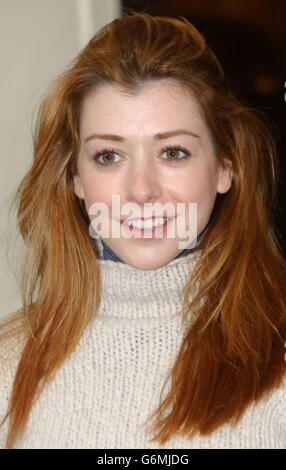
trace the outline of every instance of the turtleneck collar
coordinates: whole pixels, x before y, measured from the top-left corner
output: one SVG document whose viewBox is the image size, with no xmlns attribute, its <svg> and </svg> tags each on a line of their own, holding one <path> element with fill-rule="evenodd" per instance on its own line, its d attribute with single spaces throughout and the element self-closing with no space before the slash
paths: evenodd
<svg viewBox="0 0 286 470">
<path fill-rule="evenodd" d="M 110 322 L 114 325 L 118 325 L 118 321 L 124 322 L 124 328 L 129 328 L 138 324 L 142 326 L 151 327 L 168 319 L 177 317 L 183 305 L 183 290 L 201 254 L 201 249 L 182 253 L 164 266 L 149 270 L 136 268 L 117 259 L 115 263 L 112 257 L 104 258 L 104 246 L 101 238 L 92 240 L 98 260 L 101 282 L 101 300 L 96 315 L 99 321 Z M 196 285 L 191 288 L 193 293 L 197 289 Z"/>
<path fill-rule="evenodd" d="M 98 258 L 101 284 L 100 304 L 95 317 L 100 321 L 108 322 L 115 326 L 120 322 L 124 322 L 124 328 L 130 328 L 136 325 L 151 327 L 171 318 L 175 318 L 181 311 L 183 303 L 183 290 L 201 254 L 200 249 L 181 257 L 177 257 L 165 265 L 154 269 L 139 269 L 123 262 L 114 262 L 109 259 Z M 100 239 L 94 239 L 97 249 L 101 244 Z M 196 286 L 192 286 L 192 291 L 196 290 Z"/>
</svg>

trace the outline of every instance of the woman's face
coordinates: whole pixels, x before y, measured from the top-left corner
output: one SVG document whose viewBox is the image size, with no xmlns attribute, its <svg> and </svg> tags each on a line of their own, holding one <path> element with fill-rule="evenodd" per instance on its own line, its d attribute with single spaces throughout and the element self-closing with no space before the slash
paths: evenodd
<svg viewBox="0 0 286 470">
<path fill-rule="evenodd" d="M 109 233 L 102 237 L 107 245 L 127 264 L 140 269 L 154 269 L 165 265 L 181 253 L 184 248 L 179 248 L 179 242 L 188 238 L 181 238 L 177 228 L 174 235 L 170 236 L 157 230 L 142 231 L 136 227 L 127 230 L 119 221 L 128 218 L 149 218 L 155 215 L 170 215 L 168 224 L 175 224 L 176 228 L 184 219 L 184 227 L 187 233 L 196 221 L 198 236 L 209 222 L 217 193 L 226 193 L 231 186 L 232 176 L 231 164 L 225 170 L 218 165 L 218 161 L 215 155 L 210 133 L 201 115 L 198 103 L 179 85 L 169 81 L 162 80 L 150 83 L 136 95 L 129 95 L 116 85 L 104 84 L 84 100 L 80 125 L 80 134 L 81 144 L 78 156 L 78 171 L 74 176 L 75 194 L 84 201 L 88 213 L 93 203 L 103 203 L 108 210 Z M 120 213 L 112 213 L 112 198 L 116 194 L 118 198 Z M 189 203 L 197 203 L 197 221 L 193 217 Z M 112 223 L 119 229 L 120 237 L 116 238 L 112 236 Z M 138 212 L 123 212 L 123 206 L 127 203 Z M 173 212 L 161 212 L 168 202 Z M 149 208 L 156 203 L 159 210 L 154 212 Z M 123 235 L 128 231 L 128 237 Z M 179 212 L 178 207 L 184 208 Z M 94 217 L 89 215 L 91 221 Z"/>
</svg>

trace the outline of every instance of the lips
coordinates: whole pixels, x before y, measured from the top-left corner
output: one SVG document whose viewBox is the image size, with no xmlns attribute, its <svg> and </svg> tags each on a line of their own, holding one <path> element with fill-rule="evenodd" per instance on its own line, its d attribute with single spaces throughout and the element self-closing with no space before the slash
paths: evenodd
<svg viewBox="0 0 286 470">
<path fill-rule="evenodd" d="M 170 217 L 158 215 L 150 217 L 143 217 L 129 218 L 121 219 L 120 222 L 122 223 L 126 223 L 135 220 L 141 220 L 146 221 L 152 219 L 154 221 L 156 219 L 161 218 L 165 219 L 169 219 L 169 220 L 173 218 L 175 216 Z"/>
<path fill-rule="evenodd" d="M 135 226 L 127 224 L 128 218 L 120 222 L 123 231 L 123 235 L 128 234 L 128 238 L 132 238 L 146 240 L 151 240 L 163 238 L 167 232 L 167 226 L 176 218 L 173 216 L 168 219 L 164 218 L 165 219 L 165 223 L 152 228 L 138 228 Z M 131 220 L 137 220 L 135 219 L 128 219 Z"/>
</svg>

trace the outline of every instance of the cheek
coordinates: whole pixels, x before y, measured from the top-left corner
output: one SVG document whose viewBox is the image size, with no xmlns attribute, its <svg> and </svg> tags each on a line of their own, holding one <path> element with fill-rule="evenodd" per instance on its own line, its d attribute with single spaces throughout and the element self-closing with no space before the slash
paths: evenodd
<svg viewBox="0 0 286 470">
<path fill-rule="evenodd" d="M 85 199 L 85 204 L 88 212 L 91 205 L 95 203 L 104 203 L 111 211 L 112 203 L 112 195 L 116 194 L 120 194 L 120 186 L 116 185 L 114 179 L 106 177 L 104 178 L 92 175 L 93 176 L 89 175 L 82 179 L 84 187 Z"/>
<path fill-rule="evenodd" d="M 210 200 L 214 200 L 216 193 L 216 176 L 213 170 L 209 168 L 201 168 L 196 171 L 189 172 L 189 174 L 178 180 L 174 182 L 173 186 L 175 198 L 183 202 L 192 202 L 203 203 Z"/>
<path fill-rule="evenodd" d="M 85 203 L 88 207 L 92 204 L 97 201 L 104 202 L 106 202 L 106 194 L 108 193 L 108 189 L 106 185 L 105 186 L 101 180 L 100 182 L 100 179 L 92 177 L 89 175 L 84 175 L 84 173 L 81 177 L 82 186 L 84 191 L 85 199 Z"/>
</svg>

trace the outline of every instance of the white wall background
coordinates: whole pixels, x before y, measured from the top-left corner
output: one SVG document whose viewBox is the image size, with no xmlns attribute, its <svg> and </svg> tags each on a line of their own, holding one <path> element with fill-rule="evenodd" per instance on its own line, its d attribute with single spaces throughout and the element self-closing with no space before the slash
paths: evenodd
<svg viewBox="0 0 286 470">
<path fill-rule="evenodd" d="M 0 0 L 0 55 L 1 59 L 0 88 L 0 127 L 1 131 L 0 148 L 0 311 L 0 317 L 9 314 L 22 306 L 20 291 L 18 282 L 20 274 L 17 263 L 23 258 L 24 245 L 19 237 L 17 249 L 7 258 L 8 243 L 15 234 L 15 221 L 8 212 L 12 198 L 17 187 L 32 162 L 32 130 L 37 110 L 43 93 L 53 79 L 66 68 L 81 49 L 99 28 L 121 15 L 121 0 Z"/>
</svg>

